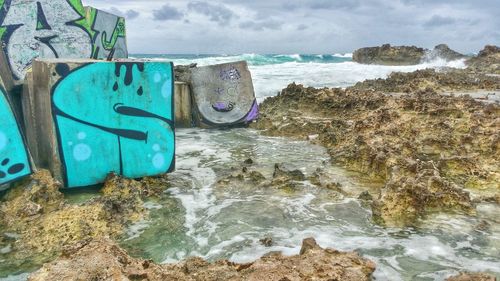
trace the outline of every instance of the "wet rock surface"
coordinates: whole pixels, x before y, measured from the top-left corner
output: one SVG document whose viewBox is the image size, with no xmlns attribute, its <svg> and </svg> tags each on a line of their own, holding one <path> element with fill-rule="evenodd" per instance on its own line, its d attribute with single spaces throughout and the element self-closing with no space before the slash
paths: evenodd
<svg viewBox="0 0 500 281">
<path fill-rule="evenodd" d="M 461 273 L 461 274 L 446 279 L 446 281 L 496 281 L 497 279 L 493 276 L 488 274 L 480 273 Z"/>
<path fill-rule="evenodd" d="M 424 69 L 409 73 L 394 72 L 386 79 L 367 80 L 356 84 L 352 89 L 361 90 L 381 91 L 387 93 L 411 93 L 417 91 L 422 91 L 428 89 L 439 92 L 452 91 L 470 91 L 485 90 L 496 91 L 500 90 L 500 77 L 488 75 L 485 73 L 475 73 L 470 70 L 450 69 L 437 70 L 433 69 Z"/>
<path fill-rule="evenodd" d="M 254 262 L 245 264 L 237 264 L 226 260 L 222 260 L 210 263 L 200 258 L 191 258 L 176 264 L 156 265 L 152 261 L 132 258 L 128 254 L 109 239 L 104 238 L 96 240 L 81 242 L 66 248 L 63 255 L 55 261 L 47 264 L 28 278 L 32 281 L 43 280 L 277 280 L 350 280 L 354 281 L 371 280 L 371 275 L 375 269 L 375 264 L 353 252 L 341 252 L 331 249 L 321 249 L 312 238 L 305 239 L 299 255 L 288 257 L 275 253 L 266 256 Z"/>
<path fill-rule="evenodd" d="M 166 186 L 162 179 L 146 179 L 141 182 L 133 180 L 124 179 L 115 175 L 109 176 L 101 191 L 99 196 L 81 204 L 71 204 L 66 202 L 63 194 L 58 190 L 62 186 L 53 179 L 48 171 L 40 170 L 29 179 L 8 191 L 7 195 L 0 204 L 0 222 L 4 236 L 8 233 L 13 233 L 14 238 L 7 241 L 12 248 L 9 258 L 9 263 L 14 263 L 13 266 L 18 266 L 29 260 L 35 266 L 55 257 L 65 246 L 84 239 L 106 237 L 116 237 L 122 233 L 126 225 L 147 215 L 147 211 L 143 207 L 142 197 L 151 196 Z"/>
<path fill-rule="evenodd" d="M 488 45 L 482 50 L 479 53 L 476 57 L 474 57 L 467 61 L 467 64 L 470 69 L 477 72 L 483 72 L 493 74 L 500 75 L 500 47 L 492 45 Z"/>
<path fill-rule="evenodd" d="M 396 65 L 414 65 L 420 63 L 422 59 L 426 53 L 426 49 L 413 46 L 392 46 L 389 44 L 385 44 L 379 47 L 373 47 L 363 48 L 356 50 L 353 54 L 353 61 L 364 64 Z"/>
<path fill-rule="evenodd" d="M 374 219 L 388 225 L 411 225 L 431 211 L 456 211 L 474 214 L 474 198 L 487 197 L 494 198 L 500 192 L 500 169 L 497 164 L 500 143 L 498 136 L 500 109 L 499 104 L 489 104 L 477 101 L 467 95 L 458 97 L 441 95 L 431 87 L 410 86 L 406 94 L 393 95 L 385 93 L 390 89 L 398 91 L 398 87 L 414 80 L 389 78 L 376 83 L 375 89 L 364 89 L 363 84 L 347 89 L 317 89 L 291 84 L 276 97 L 264 100 L 261 110 L 261 119 L 253 126 L 268 135 L 292 137 L 311 140 L 310 136 L 314 135 L 312 142 L 323 145 L 328 149 L 333 161 L 349 169 L 366 174 L 385 183 L 379 194 L 373 201 Z M 429 70 L 403 75 L 407 77 L 420 77 L 422 73 L 438 80 L 439 74 Z M 477 89 L 475 85 L 462 86 L 451 83 L 449 89 Z M 492 88 L 500 88 L 500 81 L 493 76 L 487 85 Z"/>
<path fill-rule="evenodd" d="M 378 47 L 369 47 L 356 50 L 353 54 L 353 61 L 364 64 L 393 65 L 414 65 L 419 64 L 425 61 L 429 61 L 437 59 L 443 59 L 447 61 L 451 61 L 465 58 L 468 57 L 455 51 L 445 44 L 440 44 L 436 46 L 431 50 L 414 46 L 392 46 L 389 44 L 385 44 Z"/>
</svg>

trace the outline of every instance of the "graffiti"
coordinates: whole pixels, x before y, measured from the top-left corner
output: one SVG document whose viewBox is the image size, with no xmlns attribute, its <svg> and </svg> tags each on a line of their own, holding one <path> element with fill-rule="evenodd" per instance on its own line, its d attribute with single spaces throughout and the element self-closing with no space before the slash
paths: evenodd
<svg viewBox="0 0 500 281">
<path fill-rule="evenodd" d="M 219 65 L 200 67 L 193 70 L 191 82 L 195 102 L 198 113 L 199 123 L 206 126 L 228 126 L 247 123 L 257 119 L 259 110 L 256 101 L 250 72 L 245 61 L 233 63 Z"/>
<path fill-rule="evenodd" d="M 1 25 L 6 29 L 2 39 L 6 44 L 5 49 L 12 71 L 16 78 L 20 79 L 24 78 L 25 73 L 33 60 L 38 57 L 51 58 L 65 57 L 63 58 L 90 57 L 91 53 L 91 43 L 88 34 L 81 28 L 73 24 L 81 17 L 72 7 L 69 3 L 64 0 L 44 0 L 34 1 L 12 0 L 6 0 L 3 8 L 7 11 L 1 20 Z"/>
<path fill-rule="evenodd" d="M 0 184 L 8 183 L 32 173 L 28 154 L 24 140 L 19 130 L 18 124 L 13 113 L 10 105 L 3 89 L 0 86 L 0 166 Z"/>
<path fill-rule="evenodd" d="M 107 58 L 111 55 L 115 58 L 124 58 L 128 57 L 127 47 L 126 44 L 125 19 L 93 8 L 89 8 L 91 9 L 90 13 L 95 13 L 95 18 L 93 22 L 92 29 L 96 33 L 93 41 L 94 43 L 94 52 L 93 56 L 97 58 Z"/>
<path fill-rule="evenodd" d="M 52 88 L 53 117 L 57 129 L 60 157 L 64 167 L 64 179 L 67 187 L 86 186 L 102 182 L 110 171 L 132 178 L 156 175 L 173 170 L 175 150 L 173 96 L 173 66 L 169 63 L 150 62 L 140 63 L 125 62 L 88 64 L 72 70 L 65 64 L 57 64 L 55 75 L 62 77 Z"/>
<path fill-rule="evenodd" d="M 238 70 L 233 66 L 232 66 L 227 69 L 224 69 L 220 71 L 220 77 L 222 80 L 226 80 L 235 81 L 240 79 L 241 77 L 241 76 Z"/>
<path fill-rule="evenodd" d="M 15 79 L 20 80 L 24 79 L 25 73 L 35 58 L 90 58 L 127 57 L 125 34 L 125 19 L 91 8 L 84 8 L 80 0 L 0 0 L 0 38 Z"/>
</svg>

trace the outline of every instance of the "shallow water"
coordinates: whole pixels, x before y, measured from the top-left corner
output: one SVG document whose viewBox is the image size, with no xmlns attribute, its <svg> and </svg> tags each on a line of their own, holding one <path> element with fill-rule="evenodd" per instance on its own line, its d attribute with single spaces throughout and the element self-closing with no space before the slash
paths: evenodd
<svg viewBox="0 0 500 281">
<path fill-rule="evenodd" d="M 254 130 L 240 129 L 230 131 L 187 129 L 178 131 L 177 171 L 169 177 L 173 185 L 161 200 L 146 203 L 152 215 L 150 220 L 138 223 L 129 228 L 128 234 L 121 243 L 131 254 L 165 263 L 174 262 L 190 256 L 200 256 L 210 260 L 226 258 L 236 262 L 246 262 L 254 260 L 271 251 L 281 251 L 288 255 L 298 254 L 303 238 L 315 237 L 321 246 L 358 252 L 377 263 L 376 280 L 438 280 L 462 270 L 495 272 L 500 277 L 500 223 L 497 215 L 500 210 L 496 205 L 483 205 L 478 208 L 479 214 L 477 218 L 460 215 L 441 214 L 430 217 L 418 228 L 393 229 L 383 228 L 372 223 L 370 207 L 355 198 L 364 190 L 372 190 L 376 185 L 363 180 L 360 176 L 331 165 L 325 149 L 305 142 L 261 136 Z M 318 187 L 307 181 L 299 183 L 295 190 L 282 190 L 270 187 L 266 188 L 237 183 L 223 187 L 216 181 L 235 170 L 241 169 L 243 161 L 249 158 L 254 159 L 254 167 L 267 178 L 272 178 L 274 163 L 285 163 L 289 169 L 299 169 L 309 176 L 318 168 L 324 168 L 324 173 L 334 181 L 340 183 L 349 195 L 343 195 L 333 190 Z M 475 230 L 481 220 L 490 223 L 490 229 L 486 231 Z M 265 247 L 258 240 L 269 237 L 273 239 L 273 246 Z"/>
</svg>

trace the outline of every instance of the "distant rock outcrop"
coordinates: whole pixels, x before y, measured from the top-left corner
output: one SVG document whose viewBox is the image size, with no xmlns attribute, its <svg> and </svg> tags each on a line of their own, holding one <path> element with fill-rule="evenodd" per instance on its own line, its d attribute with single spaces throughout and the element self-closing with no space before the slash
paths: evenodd
<svg viewBox="0 0 500 281">
<path fill-rule="evenodd" d="M 440 44 L 436 46 L 435 46 L 433 50 L 428 52 L 427 56 L 425 57 L 429 60 L 433 60 L 434 59 L 441 58 L 447 61 L 451 61 L 466 58 L 468 56 L 466 56 L 451 49 L 450 49 L 448 45 L 444 44 Z"/>
<path fill-rule="evenodd" d="M 422 59 L 426 53 L 426 49 L 413 46 L 392 46 L 389 44 L 385 44 L 380 47 L 371 47 L 363 48 L 356 50 L 353 54 L 353 61 L 364 64 L 396 65 L 414 65 L 420 63 Z"/>
<path fill-rule="evenodd" d="M 500 47 L 492 45 L 487 45 L 479 53 L 476 57 L 474 57 L 467 61 L 468 68 L 476 72 L 481 72 L 495 74 L 500 75 Z"/>
<path fill-rule="evenodd" d="M 392 46 L 389 44 L 385 44 L 379 47 L 371 47 L 358 49 L 353 54 L 353 61 L 364 64 L 395 65 L 415 65 L 427 60 L 431 60 L 441 58 L 449 61 L 466 58 L 466 56 L 451 49 L 445 44 L 439 44 L 432 50 L 430 50 L 413 46 Z"/>
</svg>

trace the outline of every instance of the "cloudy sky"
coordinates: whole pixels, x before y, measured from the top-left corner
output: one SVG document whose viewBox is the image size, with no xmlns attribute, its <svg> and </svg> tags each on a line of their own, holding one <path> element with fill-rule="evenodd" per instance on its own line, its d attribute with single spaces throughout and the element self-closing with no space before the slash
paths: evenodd
<svg viewBox="0 0 500 281">
<path fill-rule="evenodd" d="M 356 48 L 390 43 L 394 45 L 407 44 L 416 45 L 430 48 L 440 43 L 447 43 L 452 48 L 462 52 L 477 52 L 486 44 L 500 44 L 500 0 L 213 0 L 209 1 L 171 0 L 83 0 L 84 4 L 125 16 L 127 20 L 128 45 L 131 53 L 210 54 L 267 53 L 320 53 L 351 52 Z"/>
</svg>

